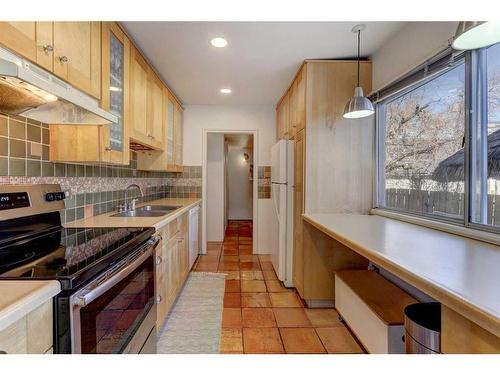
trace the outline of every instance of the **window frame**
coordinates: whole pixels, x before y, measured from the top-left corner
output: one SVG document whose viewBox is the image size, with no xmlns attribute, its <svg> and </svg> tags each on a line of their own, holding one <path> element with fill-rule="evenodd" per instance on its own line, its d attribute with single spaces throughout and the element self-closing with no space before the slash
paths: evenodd
<svg viewBox="0 0 500 375">
<path fill-rule="evenodd" d="M 390 212 L 405 216 L 424 219 L 448 224 L 452 224 L 467 227 L 469 212 L 469 180 L 468 171 L 469 169 L 468 156 L 470 110 L 467 101 L 470 97 L 469 93 L 470 89 L 469 77 L 470 53 L 468 52 L 460 53 L 456 55 L 449 49 L 446 54 L 440 53 L 436 55 L 435 60 L 449 60 L 450 62 L 448 66 L 438 69 L 430 74 L 426 73 L 429 61 L 419 70 L 423 70 L 423 77 L 419 77 L 412 83 L 403 88 L 398 89 L 395 93 L 387 95 L 382 99 L 375 102 L 375 137 L 376 141 L 375 150 L 375 160 L 376 168 L 375 172 L 374 193 L 374 209 Z M 464 194 L 463 198 L 464 212 L 464 217 L 456 218 L 409 211 L 402 209 L 382 206 L 385 199 L 385 130 L 384 121 L 386 112 L 385 110 L 387 103 L 391 102 L 419 88 L 463 64 L 465 72 L 464 83 L 464 134 L 465 138 L 464 151 Z"/>
</svg>

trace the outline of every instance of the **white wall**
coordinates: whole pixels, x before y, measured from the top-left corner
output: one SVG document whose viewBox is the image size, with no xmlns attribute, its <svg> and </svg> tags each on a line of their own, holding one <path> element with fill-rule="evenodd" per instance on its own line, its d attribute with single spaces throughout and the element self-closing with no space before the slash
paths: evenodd
<svg viewBox="0 0 500 375">
<path fill-rule="evenodd" d="M 225 167 L 224 164 L 225 159 L 224 150 L 224 134 L 208 134 L 207 143 L 207 180 L 206 193 L 207 197 L 206 201 L 207 215 L 211 220 L 207 220 L 207 241 L 214 242 L 222 242 L 224 238 L 225 227 L 224 216 L 225 209 L 224 205 L 225 201 L 225 194 L 224 187 L 225 183 L 224 172 Z"/>
<path fill-rule="evenodd" d="M 250 171 L 250 165 L 253 164 L 253 153 L 250 148 L 234 145 L 228 145 L 227 162 L 228 176 L 226 185 L 228 190 L 228 216 L 229 220 L 251 220 L 253 215 L 253 181 L 249 180 Z M 249 155 L 249 159 L 245 160 L 243 156 L 245 152 Z"/>
<path fill-rule="evenodd" d="M 275 111 L 274 106 L 223 106 L 201 105 L 189 105 L 185 107 L 184 115 L 183 164 L 189 166 L 202 165 L 202 135 L 203 129 L 224 130 L 258 130 L 259 135 L 257 152 L 260 165 L 270 165 L 270 152 L 271 146 L 276 142 L 275 133 Z"/>
<path fill-rule="evenodd" d="M 271 147 L 276 141 L 275 118 L 275 106 L 250 106 L 246 105 L 228 106 L 204 105 L 187 105 L 184 112 L 183 141 L 183 164 L 191 166 L 202 164 L 203 129 L 212 130 L 258 130 L 257 146 L 254 150 L 255 162 L 255 173 L 257 173 L 257 165 L 270 165 L 270 153 Z M 272 199 L 259 199 L 257 206 L 257 226 L 253 226 L 257 233 L 258 242 L 256 248 L 258 254 L 271 254 L 273 244 L 272 239 L 277 229 L 277 221 L 274 214 Z"/>
<path fill-rule="evenodd" d="M 378 90 L 415 67 L 422 63 L 427 59 L 446 47 L 449 39 L 453 37 L 458 24 L 457 22 L 409 22 L 391 39 L 375 52 L 371 58 L 373 62 L 373 81 L 372 86 L 373 90 Z"/>
</svg>

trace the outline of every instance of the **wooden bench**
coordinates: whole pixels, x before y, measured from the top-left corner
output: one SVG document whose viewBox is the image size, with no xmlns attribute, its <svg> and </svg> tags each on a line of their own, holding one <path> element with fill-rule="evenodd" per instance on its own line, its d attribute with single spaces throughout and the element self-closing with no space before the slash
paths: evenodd
<svg viewBox="0 0 500 375">
<path fill-rule="evenodd" d="M 404 333 L 404 309 L 407 305 L 419 302 L 407 293 L 374 271 L 364 270 L 343 270 L 335 272 L 335 306 L 341 316 L 369 353 L 385 354 L 390 353 L 405 353 L 405 348 L 403 339 Z"/>
</svg>

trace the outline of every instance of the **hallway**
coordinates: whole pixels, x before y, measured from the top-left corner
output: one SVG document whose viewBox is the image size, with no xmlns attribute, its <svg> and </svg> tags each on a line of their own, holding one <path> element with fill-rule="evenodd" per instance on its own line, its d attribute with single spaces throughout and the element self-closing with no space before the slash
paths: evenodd
<svg viewBox="0 0 500 375">
<path fill-rule="evenodd" d="M 362 353 L 363 351 L 345 326 L 339 320 L 335 309 L 306 309 L 295 289 L 288 289 L 277 279 L 269 255 L 252 255 L 252 221 L 230 221 L 226 230 L 223 244 L 212 243 L 208 245 L 207 255 L 201 255 L 193 271 L 226 273 L 226 277 L 220 353 L 246 354 L 261 353 Z"/>
</svg>

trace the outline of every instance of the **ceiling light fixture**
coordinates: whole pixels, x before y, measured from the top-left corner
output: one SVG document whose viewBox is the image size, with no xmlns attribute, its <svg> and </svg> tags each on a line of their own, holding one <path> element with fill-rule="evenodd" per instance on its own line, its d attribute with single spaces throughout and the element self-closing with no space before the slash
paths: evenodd
<svg viewBox="0 0 500 375">
<path fill-rule="evenodd" d="M 232 93 L 232 90 L 229 88 L 222 88 L 221 90 L 220 88 L 220 93 L 224 94 L 228 94 Z"/>
<path fill-rule="evenodd" d="M 374 113 L 374 109 L 373 105 L 369 99 L 364 96 L 362 87 L 360 85 L 360 35 L 361 31 L 365 29 L 367 25 L 360 24 L 353 27 L 352 30 L 353 33 L 357 33 L 357 85 L 354 91 L 354 95 L 345 106 L 343 117 L 350 119 L 361 118 L 369 116 Z"/>
<path fill-rule="evenodd" d="M 215 37 L 217 38 L 213 38 L 210 43 L 215 47 L 220 48 L 226 47 L 228 43 L 227 40 L 221 37 Z"/>
<path fill-rule="evenodd" d="M 500 42 L 500 22 L 470 21 L 461 21 L 458 25 L 452 44 L 452 47 L 457 50 L 469 50 L 481 48 Z"/>
</svg>

